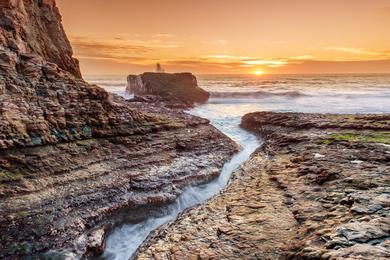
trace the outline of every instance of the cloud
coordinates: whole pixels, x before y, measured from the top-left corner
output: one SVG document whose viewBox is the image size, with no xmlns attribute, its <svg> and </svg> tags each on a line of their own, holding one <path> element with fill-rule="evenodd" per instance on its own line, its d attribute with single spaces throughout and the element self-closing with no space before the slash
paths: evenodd
<svg viewBox="0 0 390 260">
<path fill-rule="evenodd" d="M 169 60 L 163 61 L 170 65 L 192 67 L 190 68 L 207 67 L 211 67 L 215 68 L 228 69 L 228 71 L 242 71 L 243 69 L 258 68 L 258 67 L 265 68 L 276 68 L 285 66 L 289 64 L 289 61 L 286 59 L 264 59 L 245 56 L 239 56 L 219 54 L 210 55 L 200 56 L 199 58 L 195 57 L 180 59 L 173 60 Z"/>
<path fill-rule="evenodd" d="M 165 60 L 166 63 L 172 64 L 191 65 L 204 65 L 225 66 L 227 65 L 232 66 L 237 66 L 241 63 L 237 62 L 223 62 L 213 61 L 205 59 L 173 59 L 171 60 Z"/>
<path fill-rule="evenodd" d="M 228 41 L 224 40 L 219 40 L 216 42 L 222 45 L 227 45 L 228 43 Z"/>
<path fill-rule="evenodd" d="M 84 51 L 88 50 L 100 52 L 105 52 L 109 50 L 114 51 L 112 52 L 119 51 L 125 51 L 134 52 L 138 54 L 144 54 L 152 51 L 155 49 L 150 47 L 139 44 L 134 44 L 126 43 L 121 40 L 116 39 L 109 41 L 98 41 L 86 38 L 77 37 L 70 39 L 72 46 L 76 49 L 82 50 Z"/>
<path fill-rule="evenodd" d="M 176 60 L 170 60 L 163 63 L 165 67 L 170 68 L 176 71 L 182 71 L 187 69 L 194 73 L 203 73 L 207 74 L 212 73 L 243 73 L 243 68 L 241 68 L 239 62 L 223 62 L 225 63 L 218 62 L 214 62 L 207 60 L 197 60 L 180 59 Z"/>
<path fill-rule="evenodd" d="M 315 58 L 314 56 L 310 55 L 300 55 L 302 56 L 297 56 L 289 57 L 290 60 L 314 60 Z"/>
<path fill-rule="evenodd" d="M 250 59 L 248 60 L 244 60 L 243 63 L 247 65 L 260 65 L 266 67 L 272 68 L 281 67 L 288 64 L 288 61 L 283 59 Z"/>
<path fill-rule="evenodd" d="M 220 39 L 216 40 L 213 40 L 209 41 L 209 40 L 201 42 L 204 44 L 209 45 L 225 46 L 229 44 L 230 43 L 226 40 Z"/>
<path fill-rule="evenodd" d="M 108 59 L 124 63 L 147 64 L 153 63 L 158 59 L 155 58 L 157 52 L 162 49 L 170 49 L 179 47 L 179 45 L 175 43 L 162 41 L 157 39 L 145 41 L 141 40 L 131 40 L 133 41 L 126 40 L 126 35 L 118 35 L 111 39 L 94 39 L 94 38 L 71 36 L 70 41 L 73 47 L 76 57 L 78 58 L 94 60 L 108 60 Z"/>
<path fill-rule="evenodd" d="M 173 54 L 164 50 L 178 47 L 180 45 L 164 37 L 152 37 L 147 40 L 140 39 L 128 40 L 125 35 L 117 35 L 109 39 L 99 39 L 84 37 L 69 37 L 74 48 L 75 56 L 90 64 L 118 64 L 114 66 L 131 66 L 144 69 L 151 66 L 157 62 L 160 62 L 169 69 L 176 70 L 188 69 L 195 72 L 224 73 L 235 73 L 239 72 L 243 73 L 258 69 L 263 69 L 268 72 L 285 72 L 301 70 L 311 72 L 310 64 L 315 64 L 315 66 L 325 71 L 331 71 L 330 64 L 353 64 L 356 69 L 360 69 L 359 64 L 364 64 L 357 61 L 354 63 L 341 63 L 347 59 L 336 61 L 329 61 L 319 60 L 309 54 L 289 57 L 264 57 L 236 55 L 219 52 L 215 54 L 187 56 L 174 56 L 180 53 Z M 390 58 L 390 51 L 374 51 L 358 48 L 350 48 L 346 47 L 330 46 L 326 50 L 360 55 L 358 60 L 365 60 L 369 59 L 376 60 Z M 366 67 L 369 63 L 364 63 Z M 371 63 L 372 64 L 381 64 L 379 63 Z"/>
<path fill-rule="evenodd" d="M 158 34 L 154 34 L 153 37 L 160 38 L 170 38 L 174 36 L 171 34 L 160 33 Z"/>
<path fill-rule="evenodd" d="M 130 56 L 121 58 L 121 59 L 110 57 L 99 56 L 81 55 L 77 55 L 78 60 L 79 59 L 88 60 L 100 60 L 104 61 L 105 60 L 118 62 L 123 63 L 143 64 L 149 64 L 157 61 L 156 59 L 152 59 L 139 57 Z"/>
<path fill-rule="evenodd" d="M 238 64 L 238 66 L 243 67 L 252 67 L 259 66 L 272 68 L 276 67 L 280 67 L 285 65 L 289 63 L 288 62 L 287 59 L 265 59 L 254 57 L 242 56 L 238 56 L 222 54 L 216 54 L 212 55 L 202 56 L 204 60 L 208 60 L 211 62 L 218 62 L 222 64 L 226 64 L 226 62 L 234 62 Z"/>
<path fill-rule="evenodd" d="M 202 58 L 206 59 L 210 59 L 227 60 L 240 60 L 249 59 L 249 57 L 245 56 L 238 56 L 223 54 L 215 54 L 211 55 L 201 56 Z"/>
<path fill-rule="evenodd" d="M 143 46 L 148 47 L 159 49 L 167 49 L 178 48 L 181 46 L 178 44 L 173 44 L 175 43 L 170 44 L 166 44 L 160 43 L 162 44 L 155 43 L 153 44 L 146 44 Z"/>
<path fill-rule="evenodd" d="M 348 53 L 359 55 L 369 55 L 376 56 L 384 54 L 380 52 L 370 51 L 365 49 L 359 48 L 344 47 L 330 46 L 332 47 L 327 47 L 325 48 L 326 50 L 343 52 Z"/>
<path fill-rule="evenodd" d="M 327 73 L 390 73 L 390 60 L 369 60 L 347 61 L 327 61 L 309 60 L 307 61 L 301 61 L 296 63 L 292 62 L 287 66 L 278 69 L 274 72 L 281 73 L 287 73 L 285 74 L 294 73 L 310 73 L 314 74 Z"/>
</svg>

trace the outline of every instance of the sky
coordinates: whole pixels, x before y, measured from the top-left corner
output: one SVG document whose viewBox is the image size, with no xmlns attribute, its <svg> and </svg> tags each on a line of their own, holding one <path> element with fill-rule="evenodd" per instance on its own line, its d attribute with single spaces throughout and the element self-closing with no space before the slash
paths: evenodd
<svg viewBox="0 0 390 260">
<path fill-rule="evenodd" d="M 56 0 L 63 18 L 63 24 L 73 48 L 75 57 L 79 59 L 83 75 L 104 74 L 134 74 L 154 70 L 158 61 L 167 72 L 189 71 L 197 74 L 268 73 L 390 73 L 390 0 L 214 0 Z"/>
</svg>

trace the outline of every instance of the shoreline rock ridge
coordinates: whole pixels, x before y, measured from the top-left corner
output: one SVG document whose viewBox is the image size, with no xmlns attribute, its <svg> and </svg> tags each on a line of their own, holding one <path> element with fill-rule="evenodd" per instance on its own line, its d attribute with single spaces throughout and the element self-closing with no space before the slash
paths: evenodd
<svg viewBox="0 0 390 260">
<path fill-rule="evenodd" d="M 21 258 L 31 256 L 44 257 L 74 257 L 98 255 L 103 252 L 105 235 L 116 225 L 125 221 L 136 221 L 145 217 L 149 211 L 174 200 L 185 186 L 208 181 L 217 176 L 223 164 L 238 148 L 233 142 L 209 124 L 208 120 L 189 115 L 179 110 L 172 110 L 152 103 L 128 102 L 122 98 L 108 93 L 100 87 L 89 84 L 82 79 L 78 61 L 72 57 L 73 53 L 61 23 L 61 16 L 54 0 L 0 0 L 0 231 L 0 258 Z"/>
<path fill-rule="evenodd" d="M 154 232 L 139 250 L 136 259 L 313 259 L 389 259 L 390 252 L 390 114 L 358 115 L 256 112 L 245 115 L 242 119 L 242 127 L 256 134 L 264 140 L 262 147 L 235 173 L 229 185 L 218 195 L 206 203 L 188 210 L 179 216 L 177 220 L 162 227 Z"/>
</svg>

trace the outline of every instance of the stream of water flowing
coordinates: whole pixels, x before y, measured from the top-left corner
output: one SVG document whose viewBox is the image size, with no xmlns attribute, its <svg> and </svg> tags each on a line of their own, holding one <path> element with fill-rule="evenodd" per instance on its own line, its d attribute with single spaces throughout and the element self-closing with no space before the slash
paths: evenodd
<svg viewBox="0 0 390 260">
<path fill-rule="evenodd" d="M 240 116 L 236 115 L 229 117 L 222 115 L 216 111 L 212 114 L 207 104 L 189 111 L 189 113 L 207 118 L 210 120 L 213 125 L 241 146 L 240 152 L 233 156 L 231 160 L 225 163 L 219 177 L 212 181 L 201 185 L 186 187 L 173 204 L 162 207 L 157 213 L 155 212 L 147 219 L 141 222 L 132 224 L 125 224 L 113 230 L 106 241 L 106 247 L 103 259 L 113 259 L 117 260 L 130 258 L 151 232 L 169 221 L 176 219 L 179 213 L 192 206 L 202 203 L 216 194 L 227 184 L 233 171 L 237 169 L 241 164 L 247 160 L 260 144 L 259 140 L 253 135 L 244 130 L 239 127 L 240 120 Z"/>
<path fill-rule="evenodd" d="M 106 259 L 129 259 L 151 232 L 163 224 L 173 220 L 185 209 L 203 202 L 218 193 L 228 182 L 232 172 L 248 159 L 260 144 L 256 137 L 239 127 L 240 120 L 243 115 L 250 112 L 261 111 L 333 113 L 390 113 L 390 75 L 371 75 L 270 75 L 259 77 L 248 75 L 214 75 L 198 76 L 199 86 L 211 92 L 211 98 L 207 104 L 192 109 L 189 113 L 208 119 L 213 125 L 240 145 L 243 149 L 224 165 L 220 177 L 209 183 L 186 188 L 174 203 L 164 207 L 159 211 L 142 222 L 133 224 L 125 224 L 115 229 L 108 237 L 104 257 Z M 98 84 L 110 92 L 116 93 L 128 99 L 129 97 L 125 92 L 125 76 L 99 76 L 86 78 L 89 82 Z"/>
</svg>

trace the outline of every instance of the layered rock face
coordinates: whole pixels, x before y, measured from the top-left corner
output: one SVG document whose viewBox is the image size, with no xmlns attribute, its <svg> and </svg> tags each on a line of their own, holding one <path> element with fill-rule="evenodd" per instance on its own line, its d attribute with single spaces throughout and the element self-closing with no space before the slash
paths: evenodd
<svg viewBox="0 0 390 260">
<path fill-rule="evenodd" d="M 190 73 L 177 73 L 173 74 L 165 73 L 152 73 L 148 72 L 140 75 L 129 75 L 127 79 L 128 83 L 127 87 L 127 91 L 138 96 L 154 96 L 162 98 L 164 101 L 168 101 L 172 103 L 183 103 L 189 105 L 193 105 L 196 103 L 206 103 L 210 95 L 208 92 L 198 87 L 196 77 Z"/>
<path fill-rule="evenodd" d="M 1 20 L 0 43 L 2 51 L 10 50 L 17 53 L 30 54 L 34 53 L 41 57 L 48 62 L 55 63 L 60 68 L 69 72 L 77 78 L 81 78 L 81 74 L 79 68 L 77 59 L 72 58 L 72 49 L 63 29 L 59 12 L 53 0 L 27 1 L 21 0 L 0 0 L 0 6 Z M 10 70 L 17 62 L 13 59 Z M 10 59 L 19 58 L 11 55 Z M 7 55 L 1 53 L 3 57 Z"/>
<path fill-rule="evenodd" d="M 265 143 L 240 170 L 236 172 L 228 187 L 220 194 L 205 204 L 194 208 L 181 215 L 176 222 L 169 224 L 156 231 L 140 251 L 137 259 L 314 259 L 388 259 L 390 255 L 390 115 L 331 115 L 260 112 L 246 115 L 242 120 L 242 126 L 264 138 Z"/>
<path fill-rule="evenodd" d="M 219 174 L 219 169 L 237 148 L 232 141 L 220 133 L 205 120 L 149 104 L 134 102 L 128 103 L 122 98 L 110 95 L 99 87 L 89 84 L 82 80 L 77 61 L 72 58 L 72 50 L 63 30 L 59 13 L 54 0 L 0 0 L 0 7 L 0 240 L 0 258 L 18 258 L 46 253 L 51 250 L 53 255 L 64 254 L 75 256 L 100 253 L 104 243 L 105 232 L 121 221 L 134 221 L 145 216 L 149 210 L 174 200 L 184 186 L 209 180 Z"/>
</svg>

